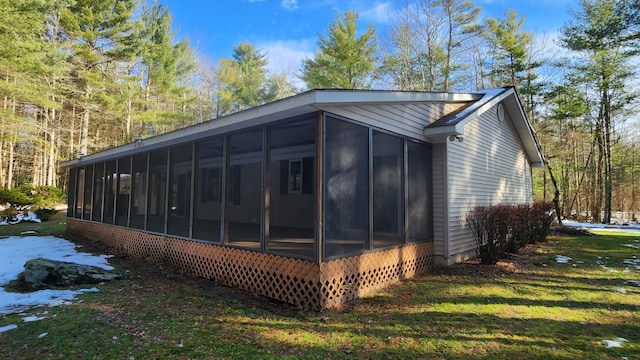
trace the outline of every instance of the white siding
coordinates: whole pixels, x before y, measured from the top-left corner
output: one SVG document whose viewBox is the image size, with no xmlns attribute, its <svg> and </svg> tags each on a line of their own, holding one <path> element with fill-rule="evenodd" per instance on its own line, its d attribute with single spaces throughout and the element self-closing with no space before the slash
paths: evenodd
<svg viewBox="0 0 640 360">
<path fill-rule="evenodd" d="M 477 205 L 511 204 L 532 202 L 531 168 L 520 139 L 508 114 L 502 122 L 497 119 L 495 106 L 476 119 L 472 119 L 464 128 L 463 142 L 447 142 L 448 212 L 448 253 L 447 262 L 459 261 L 468 256 L 476 247 L 465 222 L 465 215 Z"/>
<path fill-rule="evenodd" d="M 438 120 L 444 116 L 468 104 L 465 103 L 421 102 L 421 103 L 373 104 L 346 105 L 328 105 L 318 106 L 324 111 L 329 112 L 340 116 L 358 121 L 402 135 L 418 139 L 426 140 L 424 134 L 424 128 L 428 125 Z"/>
<path fill-rule="evenodd" d="M 433 144 L 432 168 L 433 180 L 433 213 L 434 219 L 433 223 L 434 229 L 434 254 L 442 258 L 446 253 L 445 240 L 447 237 L 446 233 L 447 207 L 445 194 L 447 190 L 446 179 L 446 170 L 445 166 L 446 160 L 446 143 Z"/>
</svg>

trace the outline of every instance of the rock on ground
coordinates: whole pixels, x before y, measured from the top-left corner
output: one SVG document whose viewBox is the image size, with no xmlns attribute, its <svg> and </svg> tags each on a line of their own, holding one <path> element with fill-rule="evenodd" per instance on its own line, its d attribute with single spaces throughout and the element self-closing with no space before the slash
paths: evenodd
<svg viewBox="0 0 640 360">
<path fill-rule="evenodd" d="M 18 279 L 23 283 L 25 289 L 33 291 L 42 289 L 53 288 L 62 288 L 74 285 L 89 284 L 94 284 L 119 279 L 120 275 L 114 273 L 96 266 L 83 265 L 75 263 L 52 260 L 44 258 L 35 258 L 27 261 L 24 267 L 25 269 Z"/>
</svg>

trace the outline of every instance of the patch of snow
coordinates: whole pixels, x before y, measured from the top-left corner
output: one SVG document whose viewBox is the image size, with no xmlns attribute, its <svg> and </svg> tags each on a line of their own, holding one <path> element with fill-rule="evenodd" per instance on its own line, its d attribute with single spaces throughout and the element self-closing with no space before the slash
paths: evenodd
<svg viewBox="0 0 640 360">
<path fill-rule="evenodd" d="M 0 326 L 0 333 L 1 333 L 12 330 L 17 328 L 17 325 L 13 324 L 11 324 L 4 326 Z"/>
<path fill-rule="evenodd" d="M 12 218 L 6 218 L 6 217 L 1 220 L 0 221 L 0 225 L 11 225 L 19 223 L 25 221 L 29 221 L 33 222 L 40 223 L 41 221 L 34 212 L 28 212 L 27 216 L 21 213 Z"/>
<path fill-rule="evenodd" d="M 634 269 L 640 271 L 640 259 L 632 258 L 634 259 L 624 259 L 623 262 L 624 265 L 626 265 L 636 268 Z"/>
<path fill-rule="evenodd" d="M 621 293 L 627 293 L 626 289 L 622 288 L 617 288 L 613 290 L 616 292 Z"/>
<path fill-rule="evenodd" d="M 622 343 L 627 341 L 626 339 L 622 338 L 618 338 L 614 340 L 601 340 L 606 344 L 606 348 L 613 348 L 622 347 Z"/>
<path fill-rule="evenodd" d="M 39 333 L 38 338 L 42 338 L 48 335 L 48 332 L 45 332 L 40 334 Z"/>
<path fill-rule="evenodd" d="M 640 287 L 640 281 L 638 280 L 627 280 L 627 283 L 631 285 L 636 287 Z"/>
<path fill-rule="evenodd" d="M 37 233 L 37 231 L 31 230 L 26 230 L 28 231 L 23 231 L 19 234 L 24 235 L 36 235 Z"/>
<path fill-rule="evenodd" d="M 23 322 L 32 322 L 41 320 L 45 319 L 45 317 L 41 317 L 33 315 L 31 316 L 27 316 L 22 318 Z"/>
<path fill-rule="evenodd" d="M 623 244 L 623 246 L 635 249 L 640 249 L 640 246 L 631 244 Z"/>
<path fill-rule="evenodd" d="M 609 225 L 597 223 L 589 223 L 581 222 L 570 220 L 563 220 L 563 225 L 568 226 L 589 230 L 592 229 L 600 231 L 610 231 L 630 233 L 640 233 L 640 225 L 636 224 L 622 225 L 619 224 L 615 225 Z"/>
<path fill-rule="evenodd" d="M 557 255 L 556 258 L 556 262 L 559 263 L 568 263 L 573 259 L 571 258 L 570 257 L 561 255 Z"/>
<path fill-rule="evenodd" d="M 91 254 L 77 252 L 73 243 L 64 239 L 50 236 L 29 236 L 25 237 L 10 237 L 0 240 L 0 290 L 0 314 L 6 314 L 18 312 L 27 307 L 42 306 L 55 306 L 69 303 L 80 293 L 98 291 L 97 288 L 74 290 L 42 290 L 23 294 L 6 292 L 2 286 L 15 279 L 24 269 L 24 265 L 27 260 L 40 257 L 45 257 L 49 259 L 72 262 L 87 265 L 97 266 L 107 270 L 114 269 L 107 262 L 107 256 L 103 255 L 95 256 Z"/>
<path fill-rule="evenodd" d="M 600 265 L 600 266 L 602 269 L 607 270 L 612 273 L 618 273 L 619 271 L 615 269 L 610 268 L 604 265 Z"/>
</svg>

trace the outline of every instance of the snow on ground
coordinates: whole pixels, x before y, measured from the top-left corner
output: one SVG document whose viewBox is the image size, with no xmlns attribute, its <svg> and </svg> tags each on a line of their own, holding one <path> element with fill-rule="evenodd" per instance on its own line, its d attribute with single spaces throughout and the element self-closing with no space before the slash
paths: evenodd
<svg viewBox="0 0 640 360">
<path fill-rule="evenodd" d="M 56 260 L 96 266 L 109 270 L 113 269 L 106 260 L 111 256 L 102 255 L 96 256 L 86 253 L 77 252 L 75 244 L 62 238 L 47 236 L 29 236 L 25 237 L 10 237 L 0 240 L 0 314 L 18 313 L 26 308 L 40 306 L 57 306 L 74 300 L 76 296 L 85 292 L 99 291 L 95 287 L 87 289 L 73 290 L 42 290 L 23 294 L 6 292 L 3 286 L 15 279 L 24 269 L 24 265 L 27 260 L 40 257 Z M 30 317 L 25 317 L 22 321 L 35 321 Z"/>
<path fill-rule="evenodd" d="M 607 348 L 622 347 L 622 343 L 627 341 L 626 339 L 622 338 L 618 338 L 614 340 L 602 340 L 606 345 Z"/>
<path fill-rule="evenodd" d="M 0 225 L 9 225 L 16 224 L 23 221 L 30 221 L 38 223 L 42 222 L 41 221 L 34 212 L 30 212 L 26 215 L 22 214 L 18 214 L 12 219 L 4 218 L 0 218 Z"/>
<path fill-rule="evenodd" d="M 566 219 L 562 221 L 563 225 L 568 226 L 579 228 L 588 229 L 592 229 L 602 231 L 627 232 L 626 233 L 640 233 L 640 225 L 636 224 L 623 225 L 615 224 L 610 225 L 598 223 L 590 223 L 580 222 Z"/>
<path fill-rule="evenodd" d="M 0 333 L 15 329 L 16 327 L 17 329 L 17 325 L 14 324 L 10 324 L 5 326 L 0 326 Z"/>
<path fill-rule="evenodd" d="M 556 258 L 556 262 L 559 263 L 569 263 L 572 259 L 572 258 L 565 256 L 561 255 L 557 255 Z"/>
</svg>

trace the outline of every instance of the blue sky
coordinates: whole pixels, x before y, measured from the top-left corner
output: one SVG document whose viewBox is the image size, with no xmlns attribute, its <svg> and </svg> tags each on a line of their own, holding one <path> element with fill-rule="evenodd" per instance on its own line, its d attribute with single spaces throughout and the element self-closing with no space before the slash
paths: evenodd
<svg viewBox="0 0 640 360">
<path fill-rule="evenodd" d="M 326 34 L 327 27 L 332 23 L 336 14 L 342 14 L 350 9 L 360 14 L 359 24 L 363 29 L 370 23 L 376 26 L 380 42 L 384 41 L 391 14 L 405 4 L 405 0 L 205 0 L 161 0 L 168 5 L 178 31 L 178 38 L 188 37 L 192 46 L 198 53 L 216 61 L 223 57 L 231 57 L 233 45 L 247 40 L 267 53 L 270 63 L 270 69 L 287 72 L 292 74 L 296 72 L 302 58 L 311 57 L 315 50 L 319 34 Z M 548 39 L 553 38 L 569 17 L 568 12 L 569 7 L 577 8 L 578 0 L 475 0 L 475 4 L 482 8 L 481 18 L 489 17 L 500 18 L 511 7 L 526 18 L 524 28 Z"/>
</svg>

